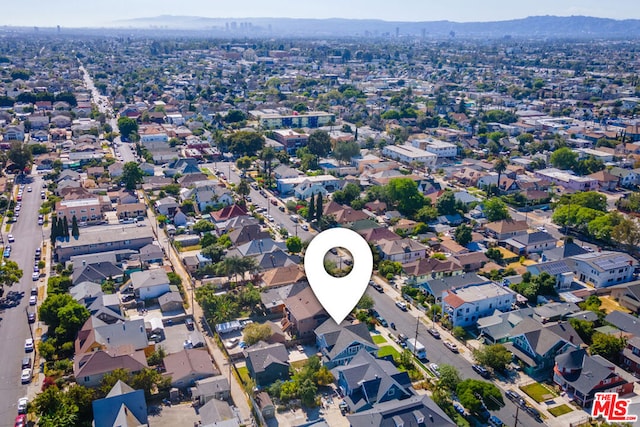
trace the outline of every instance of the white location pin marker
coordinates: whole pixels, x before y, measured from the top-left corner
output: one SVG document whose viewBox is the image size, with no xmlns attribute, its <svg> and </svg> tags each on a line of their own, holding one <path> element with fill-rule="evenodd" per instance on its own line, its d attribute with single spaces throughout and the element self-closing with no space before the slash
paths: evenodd
<svg viewBox="0 0 640 427">
<path fill-rule="evenodd" d="M 365 291 L 373 270 L 373 256 L 366 240 L 354 231 L 343 228 L 333 228 L 320 233 L 310 242 L 305 253 L 304 264 L 305 272 L 311 287 L 319 301 L 336 323 L 340 324 L 355 306 Z M 350 273 L 344 277 L 332 277 L 324 268 L 324 257 L 329 250 L 337 247 L 343 247 L 351 253 L 353 260 L 353 267 Z"/>
</svg>

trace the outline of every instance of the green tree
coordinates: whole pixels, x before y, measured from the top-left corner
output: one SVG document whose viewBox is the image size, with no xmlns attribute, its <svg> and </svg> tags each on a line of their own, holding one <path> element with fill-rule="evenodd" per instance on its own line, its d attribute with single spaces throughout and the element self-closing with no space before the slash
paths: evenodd
<svg viewBox="0 0 640 427">
<path fill-rule="evenodd" d="M 349 183 L 344 186 L 342 190 L 335 191 L 332 198 L 336 203 L 343 204 L 351 204 L 352 201 L 358 199 L 360 196 L 360 188 L 357 184 L 353 183 Z"/>
<path fill-rule="evenodd" d="M 69 226 L 68 221 L 66 216 L 64 216 L 63 219 L 63 233 L 62 233 L 64 238 L 67 239 L 69 238 L 70 234 Z"/>
<path fill-rule="evenodd" d="M 321 130 L 316 130 L 310 134 L 308 141 L 307 147 L 310 153 L 318 157 L 326 157 L 331 149 L 331 142 L 329 134 L 325 131 Z"/>
<path fill-rule="evenodd" d="M 485 215 L 489 222 L 497 221 L 506 219 L 510 219 L 510 215 L 507 206 L 500 198 L 494 197 L 485 201 L 483 206 Z"/>
<path fill-rule="evenodd" d="M 454 235 L 457 243 L 463 246 L 465 246 L 472 241 L 472 228 L 464 224 L 462 224 L 456 228 Z"/>
<path fill-rule="evenodd" d="M 464 328 L 460 326 L 457 326 L 452 329 L 452 335 L 457 339 L 462 339 L 466 336 L 466 332 Z"/>
<path fill-rule="evenodd" d="M 24 171 L 27 166 L 31 164 L 32 160 L 32 153 L 26 144 L 19 142 L 13 142 L 10 147 L 8 155 L 8 159 L 14 163 L 15 167 L 21 171 Z"/>
<path fill-rule="evenodd" d="M 569 321 L 570 325 L 574 328 L 582 340 L 588 345 L 592 342 L 592 337 L 594 333 L 594 327 L 593 322 L 576 318 L 570 318 Z"/>
<path fill-rule="evenodd" d="M 363 310 L 368 310 L 373 308 L 374 304 L 372 297 L 365 293 L 366 294 L 363 294 L 356 306 L 358 309 Z"/>
<path fill-rule="evenodd" d="M 436 206 L 437 210 L 440 215 L 453 215 L 457 213 L 457 209 L 455 197 L 453 192 L 449 191 L 445 191 L 438 199 Z"/>
<path fill-rule="evenodd" d="M 502 253 L 499 249 L 495 248 L 489 248 L 484 254 L 488 257 L 487 258 L 491 259 L 498 264 L 502 262 L 503 258 L 503 254 Z"/>
<path fill-rule="evenodd" d="M 19 267 L 19 266 L 15 261 L 7 260 L 5 259 L 0 267 L 0 289 L 5 286 L 11 287 L 15 283 L 19 282 L 23 275 L 23 271 Z"/>
<path fill-rule="evenodd" d="M 497 410 L 503 402 L 503 399 L 499 389 L 493 384 L 488 382 L 471 379 L 466 379 L 458 384 L 456 388 L 456 393 L 462 405 L 467 409 L 473 413 L 480 413 L 482 408 L 482 402 L 490 410 Z"/>
<path fill-rule="evenodd" d="M 251 131 L 239 131 L 232 134 L 228 139 L 227 143 L 230 150 L 234 154 L 246 156 L 254 155 L 263 148 L 265 140 L 261 134 Z"/>
<path fill-rule="evenodd" d="M 163 389 L 168 389 L 170 385 L 171 379 L 170 377 L 165 377 L 155 369 L 149 368 L 143 368 L 142 370 L 132 375 L 130 381 L 131 387 L 135 389 L 139 389 L 143 390 L 147 399 L 151 397 L 151 393 L 154 388 Z"/>
<path fill-rule="evenodd" d="M 498 174 L 498 180 L 497 185 L 498 191 L 498 195 L 500 195 L 501 191 L 500 185 L 502 173 L 507 169 L 507 165 L 508 165 L 507 161 L 502 157 L 500 157 L 494 164 L 494 169 Z"/>
<path fill-rule="evenodd" d="M 483 348 L 475 351 L 474 354 L 474 358 L 481 364 L 498 371 L 504 371 L 507 365 L 511 362 L 513 355 L 501 344 L 494 344 L 492 345 L 484 346 Z"/>
<path fill-rule="evenodd" d="M 201 249 L 201 255 L 209 259 L 214 263 L 221 261 L 224 255 L 225 251 L 223 247 L 217 244 L 212 244 Z"/>
<path fill-rule="evenodd" d="M 252 323 L 245 327 L 243 334 L 243 339 L 249 346 L 254 344 L 260 341 L 266 341 L 272 334 L 272 330 L 268 324 Z"/>
<path fill-rule="evenodd" d="M 550 159 L 550 163 L 555 167 L 564 170 L 568 170 L 573 168 L 576 164 L 578 158 L 578 154 L 571 149 L 567 147 L 562 147 L 555 150 L 551 155 Z"/>
<path fill-rule="evenodd" d="M 126 139 L 130 138 L 131 135 L 138 132 L 138 125 L 135 120 L 125 116 L 118 117 L 117 123 L 120 134 Z"/>
<path fill-rule="evenodd" d="M 320 221 L 323 216 L 323 197 L 321 193 L 318 193 L 317 195 L 315 213 L 317 222 L 320 223 Z"/>
<path fill-rule="evenodd" d="M 418 189 L 416 182 L 409 178 L 392 178 L 385 187 L 385 190 L 390 200 L 397 205 L 400 212 L 406 215 L 410 215 L 414 213 L 424 206 L 424 197 Z"/>
<path fill-rule="evenodd" d="M 242 201 L 245 202 L 246 197 L 250 194 L 251 189 L 248 183 L 245 179 L 241 179 L 240 183 L 236 186 L 236 192 L 242 197 Z"/>
<path fill-rule="evenodd" d="M 333 156 L 338 160 L 346 163 L 350 162 L 352 158 L 360 154 L 360 147 L 358 143 L 354 141 L 349 141 L 347 142 L 341 142 L 337 143 L 333 151 Z"/>
<path fill-rule="evenodd" d="M 270 187 L 271 181 L 272 167 L 272 163 L 276 155 L 275 150 L 271 147 L 265 147 L 262 151 L 260 156 L 263 161 L 263 166 L 265 178 L 265 183 L 267 187 Z"/>
<path fill-rule="evenodd" d="M 296 254 L 302 251 L 303 244 L 302 243 L 301 239 L 297 236 L 291 236 L 286 240 L 286 244 L 287 250 L 291 253 Z"/>
<path fill-rule="evenodd" d="M 592 342 L 589 348 L 592 355 L 599 355 L 613 363 L 618 363 L 621 351 L 623 350 L 626 345 L 626 339 L 623 337 L 619 337 L 612 335 L 597 332 L 592 335 Z"/>
<path fill-rule="evenodd" d="M 102 396 L 106 396 L 113 387 L 118 381 L 121 381 L 128 384 L 130 381 L 130 373 L 126 370 L 122 368 L 117 368 L 105 374 L 102 379 L 100 385 L 98 389 L 98 394 Z"/>
<path fill-rule="evenodd" d="M 196 233 L 200 234 L 201 233 L 207 233 L 215 229 L 215 228 L 214 224 L 207 220 L 203 219 L 202 219 L 198 221 L 192 226 L 192 230 Z"/>
<path fill-rule="evenodd" d="M 79 236 L 79 230 L 76 216 L 74 215 L 73 214 L 72 221 L 72 226 L 71 233 L 72 235 L 76 240 Z"/>
<path fill-rule="evenodd" d="M 308 207 L 306 221 L 311 222 L 315 220 L 315 215 L 316 201 L 314 200 L 315 196 L 312 194 L 310 199 L 309 202 Z"/>
<path fill-rule="evenodd" d="M 247 156 L 244 156 L 239 158 L 236 162 L 236 166 L 243 171 L 243 174 L 247 172 L 245 171 L 250 168 L 252 163 L 252 162 L 251 158 Z"/>
<path fill-rule="evenodd" d="M 456 367 L 448 364 L 441 364 L 438 368 L 439 377 L 437 383 L 438 387 L 442 387 L 451 392 L 454 392 L 461 380 L 459 373 Z"/>
<path fill-rule="evenodd" d="M 626 245 L 628 252 L 633 253 L 637 252 L 637 247 L 640 242 L 640 226 L 636 219 L 624 218 L 616 226 L 612 228 L 611 237 L 616 241 L 622 244 Z"/>
<path fill-rule="evenodd" d="M 121 178 L 121 182 L 125 183 L 125 188 L 130 191 L 136 190 L 136 185 L 142 183 L 144 173 L 136 162 L 126 162 L 123 167 L 123 172 Z"/>
</svg>

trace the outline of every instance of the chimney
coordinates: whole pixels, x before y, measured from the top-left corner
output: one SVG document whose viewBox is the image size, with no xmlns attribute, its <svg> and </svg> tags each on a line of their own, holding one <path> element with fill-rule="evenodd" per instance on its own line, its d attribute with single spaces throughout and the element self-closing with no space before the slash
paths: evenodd
<svg viewBox="0 0 640 427">
<path fill-rule="evenodd" d="M 574 342 L 574 338 L 572 334 L 571 336 L 570 334 L 569 340 L 572 344 Z"/>
</svg>

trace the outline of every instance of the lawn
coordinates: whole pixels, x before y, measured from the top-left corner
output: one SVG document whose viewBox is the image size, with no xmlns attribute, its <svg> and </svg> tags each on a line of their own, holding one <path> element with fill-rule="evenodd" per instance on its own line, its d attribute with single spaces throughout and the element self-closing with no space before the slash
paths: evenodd
<svg viewBox="0 0 640 427">
<path fill-rule="evenodd" d="M 383 344 L 387 342 L 387 341 L 383 336 L 379 335 L 374 335 L 373 334 L 372 339 L 375 344 Z"/>
<path fill-rule="evenodd" d="M 520 387 L 521 390 L 539 403 L 543 402 L 559 395 L 556 392 L 549 388 L 539 383 L 533 383 L 528 385 Z"/>
<path fill-rule="evenodd" d="M 600 309 L 608 313 L 616 310 L 621 311 L 626 313 L 630 313 L 630 310 L 627 309 L 618 304 L 615 300 L 608 296 L 601 296 L 600 299 L 601 303 Z"/>
<path fill-rule="evenodd" d="M 243 383 L 246 384 L 247 384 L 250 378 L 249 376 L 248 369 L 247 367 L 238 367 L 237 370 Z"/>
<path fill-rule="evenodd" d="M 563 404 L 556 407 L 552 408 L 551 407 L 548 411 L 556 417 L 572 412 L 573 410 L 569 405 Z"/>
<path fill-rule="evenodd" d="M 389 345 L 385 346 L 383 346 L 379 348 L 378 357 L 383 357 L 388 355 L 392 355 L 394 358 L 399 357 L 399 353 L 393 346 Z"/>
</svg>

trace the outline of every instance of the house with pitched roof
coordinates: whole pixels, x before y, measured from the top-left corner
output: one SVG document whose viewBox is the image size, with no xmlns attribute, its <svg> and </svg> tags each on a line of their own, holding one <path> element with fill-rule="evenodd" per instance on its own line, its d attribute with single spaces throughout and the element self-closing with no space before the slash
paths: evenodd
<svg viewBox="0 0 640 427">
<path fill-rule="evenodd" d="M 553 381 L 561 387 L 566 392 L 568 397 L 584 408 L 591 408 L 596 393 L 611 392 L 623 396 L 633 392 L 634 382 L 629 382 L 619 368 L 599 355 L 589 356 L 585 349 L 573 349 L 556 356 L 553 371 Z"/>
<path fill-rule="evenodd" d="M 611 297 L 615 299 L 621 306 L 630 310 L 635 313 L 640 313 L 640 281 L 635 281 L 613 286 L 609 289 L 611 292 Z"/>
<path fill-rule="evenodd" d="M 545 325 L 531 318 L 525 318 L 511 330 L 511 341 L 505 345 L 523 367 L 523 371 L 530 376 L 541 379 L 548 378 L 554 365 L 556 356 L 567 351 L 580 348 L 584 344 L 577 333 L 568 322 L 562 322 Z"/>
<path fill-rule="evenodd" d="M 437 301 L 441 301 L 443 294 L 447 291 L 465 287 L 492 283 L 492 281 L 475 273 L 465 273 L 461 275 L 454 275 L 446 277 L 433 279 L 429 279 L 420 285 L 423 291 L 434 296 Z"/>
<path fill-rule="evenodd" d="M 264 272 L 262 276 L 263 287 L 278 287 L 292 284 L 300 282 L 304 280 L 305 276 L 304 272 L 299 265 L 288 265 L 290 266 L 270 269 Z"/>
<path fill-rule="evenodd" d="M 625 369 L 631 372 L 635 375 L 640 375 L 640 336 L 635 336 L 628 339 L 625 347 L 622 352 L 621 357 L 621 366 Z"/>
<path fill-rule="evenodd" d="M 491 315 L 496 309 L 504 312 L 509 311 L 516 302 L 516 293 L 510 289 L 491 282 L 484 284 L 467 286 L 460 288 L 446 291 L 447 293 L 443 298 L 443 310 L 449 317 L 454 327 L 459 326 L 465 327 L 474 326 L 479 318 Z"/>
<path fill-rule="evenodd" d="M 221 374 L 215 367 L 208 352 L 203 349 L 184 349 L 176 353 L 169 354 L 164 358 L 163 363 L 166 369 L 165 376 L 171 377 L 171 386 L 183 389 L 194 385 L 196 381 L 215 376 Z"/>
<path fill-rule="evenodd" d="M 344 326 L 339 326 L 333 319 L 329 319 L 314 330 L 316 338 L 316 344 L 322 355 L 322 363 L 329 368 L 348 364 L 360 351 L 365 351 L 375 357 L 379 348 L 373 341 L 365 323 L 354 323 Z"/>
<path fill-rule="evenodd" d="M 346 364 L 335 367 L 332 372 L 351 413 L 356 413 L 369 410 L 384 402 L 395 401 L 406 399 L 414 395 L 411 385 L 411 381 L 406 371 L 400 372 L 390 360 L 378 359 L 365 350 L 359 350 L 355 356 Z"/>
<path fill-rule="evenodd" d="M 134 374 L 148 367 L 146 357 L 144 351 L 136 351 L 132 353 L 122 354 L 111 354 L 102 350 L 98 350 L 82 355 L 76 354 L 74 361 L 74 374 L 77 384 L 89 387 L 95 387 L 100 384 L 105 374 L 109 373 L 117 369 L 122 369 Z"/>
<path fill-rule="evenodd" d="M 289 370 L 288 353 L 285 346 L 281 343 L 269 344 L 261 341 L 245 349 L 246 359 L 246 365 L 251 377 L 255 380 L 257 385 L 268 385 L 278 380 L 286 381 L 289 377 Z"/>
<path fill-rule="evenodd" d="M 378 242 L 377 247 L 382 259 L 407 264 L 411 262 L 425 257 L 426 253 L 427 247 L 420 243 L 410 238 L 402 238 L 404 239 L 388 240 L 382 240 Z"/>
<path fill-rule="evenodd" d="M 105 398 L 92 401 L 94 421 L 92 426 L 96 427 L 142 426 L 148 424 L 148 415 L 146 402 L 143 390 L 135 390 L 123 382 L 118 380 L 108 393 Z"/>
<path fill-rule="evenodd" d="M 282 322 L 283 331 L 288 332 L 293 336 L 300 338 L 305 338 L 312 337 L 315 329 L 321 324 L 328 319 L 329 316 L 317 299 L 310 286 L 307 286 L 296 294 L 288 297 L 284 302 L 284 316 Z"/>
<path fill-rule="evenodd" d="M 505 241 L 505 247 L 518 255 L 528 255 L 532 253 L 539 253 L 556 247 L 557 239 L 548 233 L 541 231 L 536 231 L 530 233 L 520 234 L 510 238 Z"/>
<path fill-rule="evenodd" d="M 133 272 L 131 275 L 131 284 L 135 293 L 140 299 L 145 300 L 159 297 L 159 296 L 170 291 L 169 284 L 169 279 L 164 269 L 158 268 L 153 269 Z"/>
<path fill-rule="evenodd" d="M 426 395 L 415 395 L 403 400 L 396 400 L 380 403 L 371 409 L 353 414 L 347 415 L 347 419 L 351 427 L 392 426 L 402 426 L 411 427 L 426 426 L 453 427 L 456 425 L 442 410 L 433 400 Z"/>
<path fill-rule="evenodd" d="M 112 354 L 131 352 L 149 348 L 149 343 L 143 319 L 121 321 L 113 324 L 108 324 L 92 315 L 84 324 L 78 334 L 74 344 L 76 355 L 82 355 L 99 350 L 103 350 Z"/>
<path fill-rule="evenodd" d="M 247 215 L 247 212 L 245 208 L 236 204 L 232 204 L 234 205 L 224 207 L 222 210 L 211 212 L 211 217 L 214 223 L 218 224 L 223 222 L 228 221 L 233 218 Z"/>
<path fill-rule="evenodd" d="M 441 260 L 434 258 L 422 258 L 420 259 L 409 263 L 404 266 L 405 273 L 408 277 L 407 284 L 416 285 L 421 285 L 429 280 L 458 275 L 462 275 L 464 272 L 462 266 L 458 263 L 452 257 L 445 260 Z"/>
<path fill-rule="evenodd" d="M 580 281 L 588 283 L 597 288 L 607 287 L 631 281 L 638 261 L 626 253 L 611 251 L 601 251 L 603 252 L 588 253 L 571 257 L 566 261 L 573 267 L 575 275 Z"/>
</svg>

